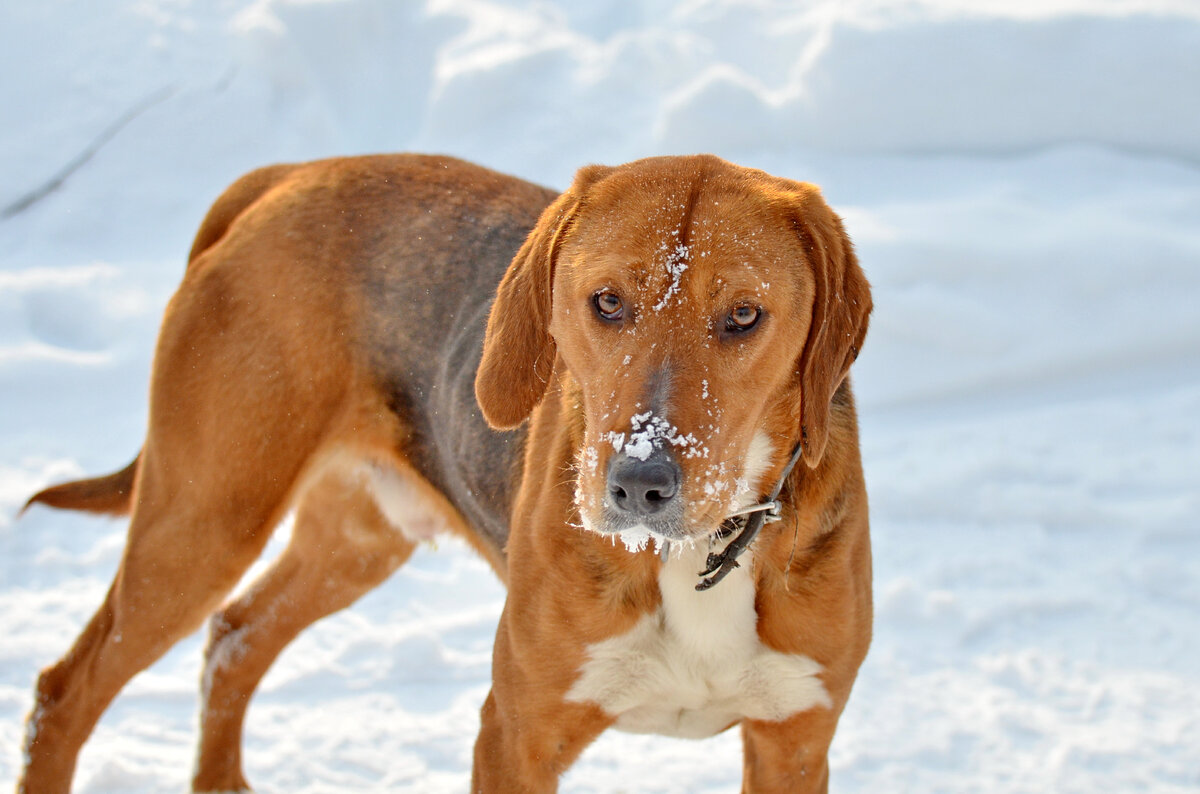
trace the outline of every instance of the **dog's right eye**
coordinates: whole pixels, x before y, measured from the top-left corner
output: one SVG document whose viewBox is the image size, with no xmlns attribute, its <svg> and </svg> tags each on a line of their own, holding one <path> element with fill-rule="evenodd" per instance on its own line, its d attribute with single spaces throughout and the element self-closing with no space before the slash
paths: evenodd
<svg viewBox="0 0 1200 794">
<path fill-rule="evenodd" d="M 598 315 L 606 321 L 614 322 L 622 319 L 624 309 L 622 299 L 615 293 L 608 290 L 602 290 L 593 295 L 593 303 Z"/>
</svg>

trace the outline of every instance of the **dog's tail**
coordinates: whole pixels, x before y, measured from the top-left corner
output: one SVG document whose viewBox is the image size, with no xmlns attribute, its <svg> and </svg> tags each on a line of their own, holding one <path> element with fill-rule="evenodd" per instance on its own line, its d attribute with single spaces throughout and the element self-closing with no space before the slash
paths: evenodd
<svg viewBox="0 0 1200 794">
<path fill-rule="evenodd" d="M 104 476 L 68 482 L 41 490 L 32 496 L 21 510 L 22 514 L 36 503 L 56 508 L 114 515 L 128 515 L 131 511 L 133 486 L 140 459 L 140 454 L 122 470 Z"/>
</svg>

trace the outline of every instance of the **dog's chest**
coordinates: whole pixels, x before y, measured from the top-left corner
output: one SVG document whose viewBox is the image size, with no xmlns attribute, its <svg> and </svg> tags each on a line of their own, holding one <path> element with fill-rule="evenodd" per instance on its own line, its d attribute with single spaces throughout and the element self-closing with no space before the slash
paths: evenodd
<svg viewBox="0 0 1200 794">
<path fill-rule="evenodd" d="M 819 676 L 822 667 L 808 656 L 783 654 L 765 647 L 758 638 L 754 587 L 747 560 L 716 587 L 700 593 L 694 589 L 707 552 L 697 548 L 669 558 L 658 575 L 663 604 L 657 612 L 645 616 L 628 632 L 588 647 L 588 659 L 566 698 L 572 701 L 596 703 L 616 719 L 615 727 L 625 731 L 697 738 L 710 736 L 745 718 L 775 721 L 817 706 L 829 707 L 832 703 Z"/>
</svg>

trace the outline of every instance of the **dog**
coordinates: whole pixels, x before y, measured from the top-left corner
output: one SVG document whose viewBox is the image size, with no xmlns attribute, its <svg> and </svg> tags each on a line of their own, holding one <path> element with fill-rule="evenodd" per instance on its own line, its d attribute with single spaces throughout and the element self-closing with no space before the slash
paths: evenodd
<svg viewBox="0 0 1200 794">
<path fill-rule="evenodd" d="M 195 238 L 181 286 L 168 305 L 154 357 L 147 436 L 133 463 L 118 473 L 41 490 L 28 503 L 131 516 L 126 547 L 109 593 L 65 657 L 41 673 L 27 727 L 23 794 L 68 792 L 78 751 L 106 707 L 128 680 L 209 618 L 194 791 L 246 791 L 239 750 L 245 709 L 257 684 L 279 652 L 309 624 L 354 602 L 402 565 L 418 544 L 444 531 L 463 537 L 486 559 L 509 590 L 494 644 L 492 688 L 482 707 L 472 778 L 473 792 L 550 792 L 585 747 L 607 728 L 701 738 L 741 725 L 746 792 L 826 792 L 828 746 L 870 642 L 872 607 L 867 501 L 848 371 L 863 342 L 871 309 L 870 289 L 840 221 L 816 188 L 704 155 L 645 159 L 616 167 L 587 166 L 563 194 L 447 157 L 389 154 L 258 169 L 233 184 L 213 205 Z M 294 534 L 276 562 L 238 598 L 223 603 L 286 513 L 295 509 Z"/>
</svg>

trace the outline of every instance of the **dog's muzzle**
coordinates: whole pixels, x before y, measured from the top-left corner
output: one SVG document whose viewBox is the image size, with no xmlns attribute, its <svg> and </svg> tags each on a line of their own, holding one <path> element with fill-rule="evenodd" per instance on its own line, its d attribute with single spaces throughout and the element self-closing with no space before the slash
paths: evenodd
<svg viewBox="0 0 1200 794">
<path fill-rule="evenodd" d="M 682 508 L 679 496 L 682 473 L 669 448 L 656 448 L 644 459 L 621 452 L 610 461 L 606 484 L 605 511 L 615 526 L 627 528 L 642 525 L 669 542 L 677 532 L 670 531 L 681 516 Z M 731 571 L 739 566 L 737 559 L 753 541 L 764 524 L 780 520 L 782 507 L 779 496 L 787 479 L 801 456 L 802 445 L 797 443 L 777 482 L 769 495 L 758 503 L 738 510 L 725 519 L 715 535 L 718 540 L 734 536 L 721 552 L 710 554 L 696 590 L 707 590 L 719 582 Z M 662 554 L 667 555 L 668 546 L 664 544 Z"/>
</svg>

